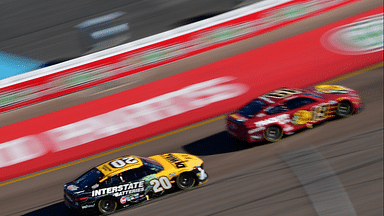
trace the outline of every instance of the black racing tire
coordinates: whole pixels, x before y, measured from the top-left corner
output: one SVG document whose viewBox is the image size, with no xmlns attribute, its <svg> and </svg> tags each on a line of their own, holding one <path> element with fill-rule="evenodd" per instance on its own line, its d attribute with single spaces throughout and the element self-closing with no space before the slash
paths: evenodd
<svg viewBox="0 0 384 216">
<path fill-rule="evenodd" d="M 97 206 L 100 213 L 105 214 L 109 214 L 114 213 L 117 207 L 117 202 L 114 200 L 110 198 L 102 198 L 97 202 Z"/>
<path fill-rule="evenodd" d="M 177 175 L 176 181 L 178 188 L 182 189 L 183 190 L 192 188 L 195 184 L 196 180 L 192 173 L 184 172 L 185 173 L 181 173 L 178 177 Z"/>
<path fill-rule="evenodd" d="M 353 109 L 350 102 L 348 101 L 343 101 L 339 102 L 336 109 L 336 113 L 337 117 L 342 118 L 348 117 L 349 116 L 353 113 Z"/>
<path fill-rule="evenodd" d="M 281 128 L 278 126 L 271 126 L 264 130 L 264 131 L 263 135 L 266 141 L 267 140 L 269 142 L 275 142 L 279 141 L 282 137 L 283 136 L 283 132 Z"/>
</svg>

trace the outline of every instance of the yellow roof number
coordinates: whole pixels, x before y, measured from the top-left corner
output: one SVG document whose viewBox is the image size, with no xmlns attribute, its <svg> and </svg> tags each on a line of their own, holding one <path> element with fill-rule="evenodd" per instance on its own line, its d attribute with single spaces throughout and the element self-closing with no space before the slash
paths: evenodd
<svg viewBox="0 0 384 216">
<path fill-rule="evenodd" d="M 143 165 L 142 161 L 138 158 L 134 156 L 125 156 L 107 162 L 96 167 L 98 169 L 106 176 L 109 176 L 120 173 L 126 170 L 133 169 L 140 167 Z"/>
</svg>

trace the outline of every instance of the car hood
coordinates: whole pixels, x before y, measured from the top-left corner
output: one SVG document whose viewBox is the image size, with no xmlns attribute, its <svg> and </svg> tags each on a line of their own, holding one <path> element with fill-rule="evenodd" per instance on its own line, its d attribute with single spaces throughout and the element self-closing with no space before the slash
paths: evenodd
<svg viewBox="0 0 384 216">
<path fill-rule="evenodd" d="M 201 159 L 196 156 L 188 154 L 182 153 L 167 153 L 169 154 L 165 154 L 152 156 L 150 158 L 155 160 L 159 162 L 165 169 L 170 169 L 179 168 L 178 165 L 180 162 L 184 164 L 186 169 L 187 168 L 192 168 L 192 169 L 196 166 L 200 166 L 203 162 Z"/>
</svg>

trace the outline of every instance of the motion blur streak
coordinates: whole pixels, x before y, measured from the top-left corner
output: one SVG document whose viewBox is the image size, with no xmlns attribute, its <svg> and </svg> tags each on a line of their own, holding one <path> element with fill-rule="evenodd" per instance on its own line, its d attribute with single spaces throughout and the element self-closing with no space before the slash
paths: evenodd
<svg viewBox="0 0 384 216">
<path fill-rule="evenodd" d="M 213 103 L 236 97 L 245 93 L 248 89 L 247 85 L 238 83 L 222 84 L 237 79 L 234 77 L 222 77 L 195 84 L 176 91 L 165 94 L 154 98 L 103 114 L 47 131 L 42 134 L 24 137 L 1 144 L 0 151 L 0 168 L 23 162 L 40 156 L 49 151 L 57 152 L 110 136 L 116 134 L 136 128 L 177 115 L 206 106 Z M 49 137 L 49 140 L 45 139 L 38 141 L 39 137 Z M 35 150 L 32 151 L 24 151 L 31 148 Z M 32 139 L 34 142 L 30 145 Z"/>
<path fill-rule="evenodd" d="M 51 139 L 54 146 L 54 151 L 60 151 L 90 142 L 99 139 L 136 128 L 177 115 L 220 101 L 235 97 L 245 93 L 248 89 L 247 85 L 243 84 L 233 84 L 219 85 L 235 79 L 234 77 L 222 77 L 189 86 L 174 92 L 163 95 L 132 105 L 74 123 L 45 132 Z"/>
</svg>

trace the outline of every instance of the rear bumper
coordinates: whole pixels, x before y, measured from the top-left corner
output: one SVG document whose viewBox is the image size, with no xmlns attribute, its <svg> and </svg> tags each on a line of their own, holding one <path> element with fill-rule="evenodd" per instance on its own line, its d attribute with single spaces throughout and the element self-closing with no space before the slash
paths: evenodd
<svg viewBox="0 0 384 216">
<path fill-rule="evenodd" d="M 67 199 L 67 198 L 64 194 L 64 202 L 67 207 L 73 210 L 78 212 L 82 211 L 82 210 L 81 206 L 77 203 L 74 203 Z"/>
</svg>

